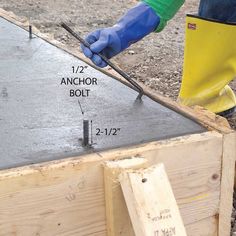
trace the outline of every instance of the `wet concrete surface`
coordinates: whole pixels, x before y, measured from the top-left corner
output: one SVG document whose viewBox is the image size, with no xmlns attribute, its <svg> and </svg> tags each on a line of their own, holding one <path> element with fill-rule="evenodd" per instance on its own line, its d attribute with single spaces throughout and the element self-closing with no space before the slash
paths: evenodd
<svg viewBox="0 0 236 236">
<path fill-rule="evenodd" d="M 117 81 L 90 67 L 75 57 L 53 46 L 36 36 L 31 41 L 28 36 L 28 32 L 0 17 L 0 169 L 4 169 L 19 166 L 81 155 L 86 153 L 126 146 L 190 134 L 204 132 L 204 128 L 179 114 L 168 109 L 144 96 L 142 103 L 135 102 L 136 92 Z M 93 148 L 83 147 L 81 139 L 83 135 L 83 118 L 92 122 L 92 135 L 90 134 L 93 138 Z M 81 81 L 85 78 L 95 78 L 96 83 L 92 85 L 64 85 L 62 78 L 77 78 Z M 84 97 L 70 97 L 70 90 L 83 91 Z M 82 115 L 78 101 L 79 99 L 84 115 Z"/>
</svg>

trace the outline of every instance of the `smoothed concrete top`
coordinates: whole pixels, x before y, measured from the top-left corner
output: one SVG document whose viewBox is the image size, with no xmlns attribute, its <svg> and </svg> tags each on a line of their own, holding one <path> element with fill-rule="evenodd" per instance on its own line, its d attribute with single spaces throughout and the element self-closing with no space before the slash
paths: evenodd
<svg viewBox="0 0 236 236">
<path fill-rule="evenodd" d="M 87 66 L 84 62 L 73 56 L 35 36 L 30 41 L 27 31 L 5 20 L 0 17 L 0 169 L 3 169 L 80 155 L 90 152 L 115 148 L 190 134 L 204 132 L 204 128 L 179 114 L 168 109 L 145 96 L 142 103 L 135 103 L 136 92 L 119 82 L 88 66 L 82 74 L 72 74 L 72 66 Z M 79 139 L 83 137 L 83 119 L 93 120 L 93 149 L 83 148 Z M 61 79 L 64 77 L 96 78 L 97 84 L 92 86 L 61 85 Z M 90 89 L 89 97 L 79 98 L 82 108 L 85 113 L 83 118 L 78 102 L 78 98 L 69 96 L 70 89 Z M 95 128 L 100 128 L 104 133 L 104 129 L 119 128 L 116 136 L 102 134 L 97 137 Z"/>
</svg>

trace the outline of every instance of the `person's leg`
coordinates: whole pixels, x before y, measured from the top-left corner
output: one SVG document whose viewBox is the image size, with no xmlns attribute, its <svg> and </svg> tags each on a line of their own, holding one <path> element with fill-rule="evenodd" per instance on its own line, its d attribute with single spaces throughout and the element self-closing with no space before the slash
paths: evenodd
<svg viewBox="0 0 236 236">
<path fill-rule="evenodd" d="M 216 20 L 225 23 L 235 23 L 236 21 L 236 0 L 201 0 L 199 5 L 199 9 L 198 14 L 199 16 L 204 18 Z M 227 117 L 227 111 L 219 114 L 226 115 Z"/>
<path fill-rule="evenodd" d="M 197 105 L 202 106 L 212 111 L 221 115 L 227 116 L 233 113 L 236 105 L 236 98 L 232 89 L 228 86 L 229 82 L 235 78 L 236 72 L 236 48 L 235 44 L 236 38 L 236 24 L 230 24 L 220 23 L 208 20 L 209 19 L 213 19 L 213 13 L 208 9 L 214 9 L 215 5 L 208 5 L 209 1 L 202 1 L 200 7 L 201 15 L 200 17 L 190 16 L 187 17 L 184 66 L 182 82 L 179 98 L 180 103 L 190 106 Z M 219 14 L 218 18 L 214 17 L 214 20 L 219 21 Z"/>
<path fill-rule="evenodd" d="M 199 16 L 209 19 L 212 19 L 217 20 L 221 22 L 236 22 L 236 0 L 201 0 L 200 2 L 199 9 L 199 13 L 198 11 Z"/>
</svg>

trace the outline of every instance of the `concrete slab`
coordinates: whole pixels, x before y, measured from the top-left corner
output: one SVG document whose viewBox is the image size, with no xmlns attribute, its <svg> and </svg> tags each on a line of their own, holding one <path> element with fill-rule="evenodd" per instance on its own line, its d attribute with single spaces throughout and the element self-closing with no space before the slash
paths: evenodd
<svg viewBox="0 0 236 236">
<path fill-rule="evenodd" d="M 0 169 L 3 169 L 79 155 L 95 151 L 109 149 L 152 141 L 206 131 L 203 127 L 155 102 L 148 97 L 144 97 L 142 103 L 135 103 L 136 92 L 119 82 L 90 67 L 75 57 L 37 37 L 30 40 L 26 31 L 0 17 Z M 94 144 L 92 149 L 84 148 L 79 139 L 83 137 L 83 119 L 93 120 L 93 138 Z M 94 85 L 65 85 L 66 78 L 77 78 L 73 82 L 83 82 L 83 78 L 94 78 Z M 70 97 L 70 90 L 83 91 L 84 97 Z M 78 102 L 78 98 L 85 113 L 83 117 Z M 95 135 L 100 128 L 100 135 Z"/>
</svg>

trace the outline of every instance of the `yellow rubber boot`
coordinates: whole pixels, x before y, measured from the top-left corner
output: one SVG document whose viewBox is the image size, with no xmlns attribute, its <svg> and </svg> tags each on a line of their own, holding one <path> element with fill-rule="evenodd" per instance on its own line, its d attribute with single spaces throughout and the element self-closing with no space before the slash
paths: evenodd
<svg viewBox="0 0 236 236">
<path fill-rule="evenodd" d="M 185 50 L 183 74 L 182 84 L 179 96 L 179 102 L 188 106 L 199 105 L 204 107 L 215 113 L 220 113 L 236 106 L 236 98 L 234 93 L 228 85 L 228 83 L 236 77 L 236 24 L 226 24 L 204 19 L 194 16 L 187 15 L 186 30 Z"/>
</svg>

